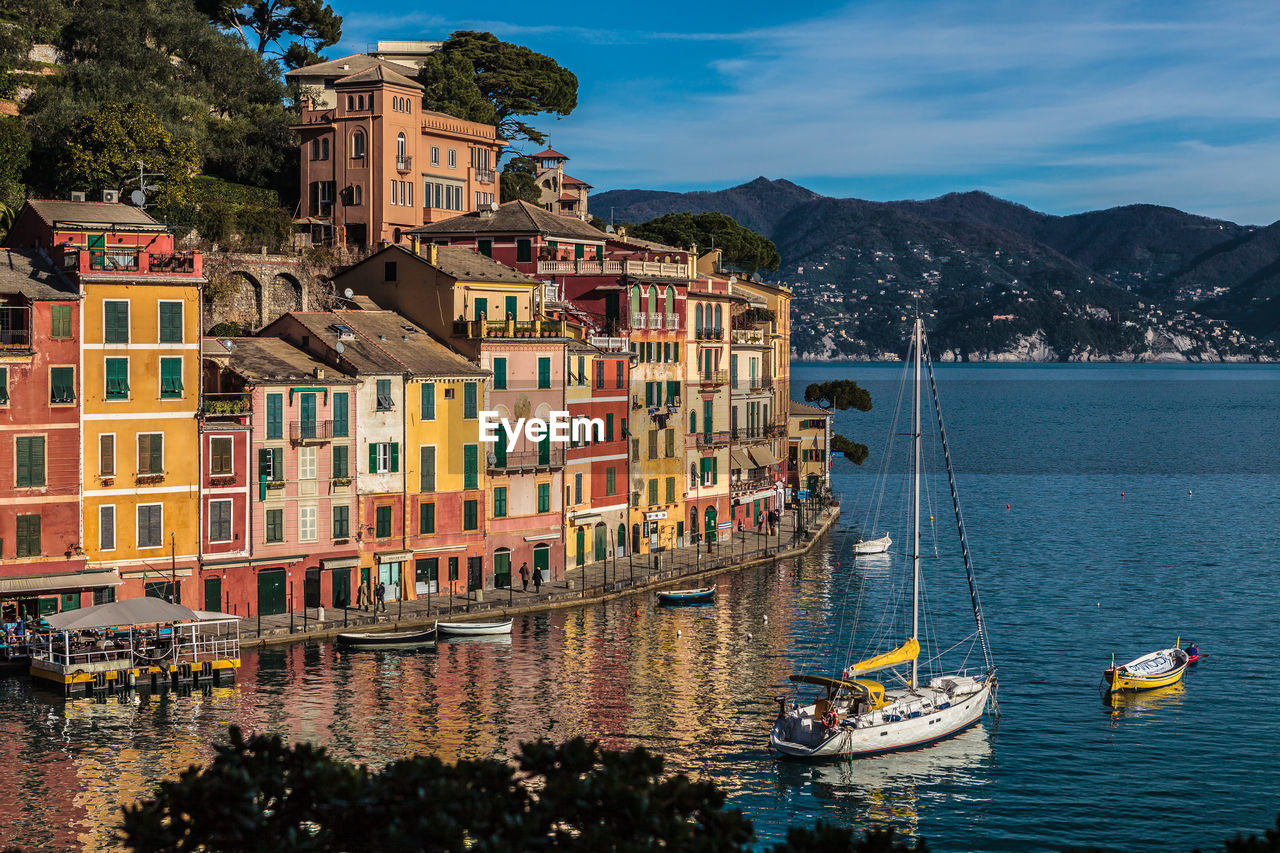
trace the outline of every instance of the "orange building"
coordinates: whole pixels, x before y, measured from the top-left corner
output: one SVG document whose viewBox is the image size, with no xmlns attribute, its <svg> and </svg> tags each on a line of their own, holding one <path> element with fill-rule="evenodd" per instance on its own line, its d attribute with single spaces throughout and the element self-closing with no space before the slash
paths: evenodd
<svg viewBox="0 0 1280 853">
<path fill-rule="evenodd" d="M 409 229 L 479 209 L 499 201 L 497 160 L 504 143 L 497 140 L 494 127 L 423 109 L 416 67 L 358 53 L 288 72 L 285 76 L 303 87 L 302 121 L 296 126 L 301 138 L 301 223 L 309 228 L 312 242 L 346 245 L 359 249 L 398 242 Z"/>
</svg>

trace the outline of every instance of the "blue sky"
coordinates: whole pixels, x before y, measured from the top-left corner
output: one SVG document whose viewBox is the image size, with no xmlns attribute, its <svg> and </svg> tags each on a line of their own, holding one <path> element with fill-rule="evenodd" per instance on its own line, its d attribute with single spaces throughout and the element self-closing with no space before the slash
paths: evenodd
<svg viewBox="0 0 1280 853">
<path fill-rule="evenodd" d="M 580 77 L 579 108 L 567 118 L 539 121 L 555 147 L 571 157 L 570 173 L 603 189 L 721 189 L 758 177 L 786 178 L 824 194 L 880 200 L 927 197 L 978 188 L 1050 213 L 1064 214 L 1142 201 L 1247 223 L 1268 224 L 1280 218 L 1280 8 L 1276 2 L 953 2 L 764 2 L 760 0 L 623 3 L 515 3 L 499 0 L 450 12 L 446 4 L 424 7 L 420 0 L 329 1 L 344 18 L 344 39 L 328 55 L 361 51 L 379 38 L 444 38 L 456 29 L 482 29 L 552 56 Z"/>
</svg>

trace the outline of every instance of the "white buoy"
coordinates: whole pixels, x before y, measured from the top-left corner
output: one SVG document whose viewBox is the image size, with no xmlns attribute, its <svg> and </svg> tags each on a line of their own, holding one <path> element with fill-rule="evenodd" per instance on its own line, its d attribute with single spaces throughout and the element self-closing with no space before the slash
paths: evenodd
<svg viewBox="0 0 1280 853">
<path fill-rule="evenodd" d="M 677 630 L 677 637 L 678 637 L 682 636 L 682 632 L 681 630 Z"/>
</svg>

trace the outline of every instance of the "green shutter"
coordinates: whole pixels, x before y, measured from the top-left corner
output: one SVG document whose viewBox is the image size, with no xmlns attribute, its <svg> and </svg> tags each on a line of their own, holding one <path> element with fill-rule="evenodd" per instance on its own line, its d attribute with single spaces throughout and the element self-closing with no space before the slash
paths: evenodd
<svg viewBox="0 0 1280 853">
<path fill-rule="evenodd" d="M 464 419 L 475 419 L 477 416 L 477 384 L 474 382 L 464 383 Z"/>
<path fill-rule="evenodd" d="M 611 442 L 614 440 L 614 413 L 606 413 L 605 426 L 605 442 Z"/>
<path fill-rule="evenodd" d="M 508 315 L 513 321 L 518 315 L 517 307 L 518 301 L 517 296 L 506 296 L 504 300 L 505 304 L 505 314 Z M 508 316 L 504 316 L 504 321 Z M 525 260 L 529 260 L 527 257 Z"/>
<path fill-rule="evenodd" d="M 575 259 L 582 260 L 585 256 L 585 244 L 577 243 L 575 246 Z"/>
<path fill-rule="evenodd" d="M 524 263 L 531 262 L 531 240 L 527 239 L 517 239 L 517 263 Z"/>
<path fill-rule="evenodd" d="M 375 443 L 370 443 L 369 448 L 369 473 L 377 473 L 378 463 L 378 445 Z"/>
<path fill-rule="evenodd" d="M 349 398 L 347 392 L 338 392 L 333 395 L 333 436 L 338 437 L 345 437 L 349 435 Z"/>
<path fill-rule="evenodd" d="M 551 358 L 538 358 L 538 388 L 551 388 Z"/>
<path fill-rule="evenodd" d="M 421 400 L 421 421 L 430 421 L 435 420 L 435 412 L 436 386 L 434 382 L 424 382 L 421 386 L 420 396 Z"/>
<path fill-rule="evenodd" d="M 606 471 L 606 495 L 614 495 L 616 492 L 616 468 L 610 466 Z"/>
<path fill-rule="evenodd" d="M 497 441 L 491 444 L 495 458 L 495 466 L 498 468 L 506 468 L 506 457 L 507 451 L 505 438 L 500 436 Z"/>
<path fill-rule="evenodd" d="M 148 457 L 149 471 L 156 474 L 163 473 L 163 434 L 152 434 L 149 438 Z"/>
<path fill-rule="evenodd" d="M 74 378 L 74 369 L 70 367 L 55 367 L 50 369 L 50 403 L 71 403 L 75 401 Z"/>
<path fill-rule="evenodd" d="M 168 398 L 181 397 L 183 392 L 182 373 L 182 358 L 161 358 L 161 398 Z"/>
<path fill-rule="evenodd" d="M 464 445 L 464 489 L 474 489 L 478 488 L 478 446 L 473 444 Z"/>
<path fill-rule="evenodd" d="M 128 368 L 128 358 L 106 358 L 106 363 L 107 399 L 127 399 L 129 395 Z"/>
<path fill-rule="evenodd" d="M 476 530 L 478 527 L 478 505 L 476 500 L 465 500 L 463 506 L 464 511 L 463 526 L 463 530 Z"/>
<path fill-rule="evenodd" d="M 267 394 L 267 439 L 279 439 L 283 437 L 283 395 L 278 393 Z"/>
<path fill-rule="evenodd" d="M 393 474 L 399 471 L 399 444 L 393 441 L 390 445 L 390 470 Z"/>
<path fill-rule="evenodd" d="M 666 480 L 666 503 L 672 503 L 675 501 L 675 477 L 668 477 Z"/>
<path fill-rule="evenodd" d="M 300 398 L 300 432 L 302 438 L 316 438 L 316 395 L 312 393 L 301 393 Z"/>
<path fill-rule="evenodd" d="M 648 501 L 649 505 L 653 505 L 657 504 L 658 490 L 658 483 L 656 479 L 650 479 L 648 485 Z"/>
<path fill-rule="evenodd" d="M 160 343 L 181 343 L 183 339 L 183 331 L 182 316 L 183 304 L 174 302 L 160 302 Z"/>
<path fill-rule="evenodd" d="M 494 501 L 493 516 L 496 518 L 502 518 L 507 516 L 507 490 L 504 486 L 494 489 Z"/>
<path fill-rule="evenodd" d="M 476 298 L 474 303 L 475 315 L 474 319 L 478 321 L 487 321 L 488 309 L 488 302 L 487 298 Z"/>
<path fill-rule="evenodd" d="M 550 512 L 550 484 L 546 483 L 540 483 L 537 487 L 537 492 L 538 496 L 537 500 L 539 513 L 545 513 Z"/>
<path fill-rule="evenodd" d="M 66 339 L 72 337 L 71 318 L 71 305 L 52 305 L 51 310 L 51 338 Z"/>
<path fill-rule="evenodd" d="M 45 485 L 45 440 L 43 436 L 23 436 L 17 438 L 15 443 L 16 463 L 16 486 L 22 488 L 41 487 Z"/>
<path fill-rule="evenodd" d="M 493 363 L 493 370 L 494 376 L 493 380 L 495 389 L 507 389 L 506 377 L 507 367 L 507 358 L 494 358 Z"/>
<path fill-rule="evenodd" d="M 348 455 L 348 447 L 344 445 L 338 445 L 333 447 L 332 472 L 332 477 L 337 478 L 345 478 L 349 476 Z"/>
<path fill-rule="evenodd" d="M 129 343 L 129 303 L 122 301 L 105 301 L 104 306 L 104 339 L 106 343 Z"/>
</svg>

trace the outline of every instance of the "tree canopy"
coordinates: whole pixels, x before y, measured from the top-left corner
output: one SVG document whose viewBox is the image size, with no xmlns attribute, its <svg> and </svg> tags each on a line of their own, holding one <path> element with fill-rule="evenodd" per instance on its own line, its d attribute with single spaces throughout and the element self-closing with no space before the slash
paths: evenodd
<svg viewBox="0 0 1280 853">
<path fill-rule="evenodd" d="M 394 761 L 379 772 L 334 759 L 323 749 L 305 744 L 286 746 L 278 735 L 245 737 L 232 727 L 228 744 L 216 746 L 214 759 L 204 768 L 192 767 L 175 780 L 160 782 L 151 798 L 125 808 L 119 838 L 134 851 L 206 849 L 293 851 L 379 850 L 384 851 L 619 851 L 629 853 L 662 849 L 743 853 L 752 848 L 753 826 L 738 810 L 724 809 L 726 795 L 711 783 L 664 773 L 664 760 L 642 748 L 614 752 L 578 737 L 558 746 L 545 741 L 523 744 L 513 764 L 497 759 L 461 760 L 452 765 L 430 756 Z M 849 830 L 820 823 L 809 829 L 792 829 L 785 843 L 769 848 L 774 853 L 794 853 L 815 849 L 855 853 L 926 853 L 923 840 L 910 849 L 889 830 L 857 838 Z"/>
<path fill-rule="evenodd" d="M 696 245 L 701 252 L 720 248 L 723 262 L 727 267 L 749 273 L 778 270 L 781 260 L 777 248 L 770 240 L 740 225 L 729 215 L 714 212 L 694 213 L 686 212 L 667 214 L 634 227 L 631 233 L 638 237 L 688 249 Z"/>
<path fill-rule="evenodd" d="M 541 204 L 541 191 L 536 181 L 536 162 L 530 157 L 522 155 L 510 159 L 501 173 L 501 186 L 500 201 L 505 202 L 522 200 L 535 204 Z"/>
<path fill-rule="evenodd" d="M 319 51 L 338 42 L 341 37 L 342 18 L 322 0 L 220 0 L 194 0 L 196 6 L 213 25 L 236 34 L 245 46 L 256 51 L 259 56 L 270 56 L 281 61 L 286 68 L 298 68 L 321 60 Z"/>
<path fill-rule="evenodd" d="M 828 411 L 837 410 L 843 411 L 853 409 L 864 412 L 872 410 L 872 399 L 868 391 L 862 388 L 854 380 L 834 380 L 825 382 L 811 384 L 805 388 L 804 398 L 806 402 L 816 405 Z M 869 455 L 869 448 L 838 433 L 832 433 L 830 451 L 841 453 L 850 461 L 859 465 L 863 464 Z"/>
<path fill-rule="evenodd" d="M 428 56 L 419 73 L 419 80 L 425 87 L 423 103 L 426 108 L 469 120 L 496 125 L 498 138 L 506 141 L 525 140 L 541 146 L 547 135 L 521 119 L 545 113 L 561 116 L 569 115 L 577 106 L 578 78 L 551 58 L 522 46 L 502 41 L 489 32 L 457 31 L 445 40 L 440 50 Z"/>
</svg>

